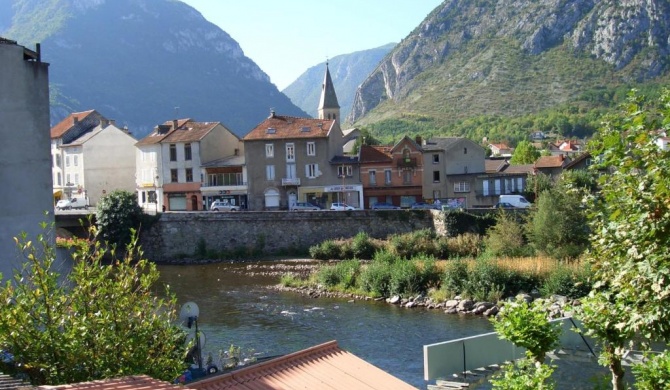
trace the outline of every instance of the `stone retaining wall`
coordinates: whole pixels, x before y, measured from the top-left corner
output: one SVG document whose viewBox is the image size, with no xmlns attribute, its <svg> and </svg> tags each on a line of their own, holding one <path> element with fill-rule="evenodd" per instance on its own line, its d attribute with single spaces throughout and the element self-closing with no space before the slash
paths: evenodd
<svg viewBox="0 0 670 390">
<path fill-rule="evenodd" d="M 361 210 L 355 211 L 267 212 L 230 212 L 226 213 L 204 212 L 175 212 L 163 213 L 155 224 L 141 234 L 141 244 L 146 258 L 158 262 L 175 262 L 198 258 L 197 254 L 204 244 L 207 251 L 219 253 L 254 253 L 277 254 L 304 250 L 327 239 L 350 238 L 363 231 L 374 238 L 385 238 L 392 234 L 400 234 L 428 228 L 439 232 L 443 224 L 436 220 L 442 213 L 429 210 Z"/>
</svg>

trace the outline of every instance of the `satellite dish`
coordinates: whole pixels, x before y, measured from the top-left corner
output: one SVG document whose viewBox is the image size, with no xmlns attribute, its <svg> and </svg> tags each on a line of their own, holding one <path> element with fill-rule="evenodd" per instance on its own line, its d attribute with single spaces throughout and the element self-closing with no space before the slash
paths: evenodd
<svg viewBox="0 0 670 390">
<path fill-rule="evenodd" d="M 180 321 L 183 326 L 187 326 L 190 328 L 190 324 L 195 317 L 197 319 L 199 315 L 199 310 L 198 305 L 194 302 L 188 302 L 183 304 L 180 311 L 179 318 Z"/>
</svg>

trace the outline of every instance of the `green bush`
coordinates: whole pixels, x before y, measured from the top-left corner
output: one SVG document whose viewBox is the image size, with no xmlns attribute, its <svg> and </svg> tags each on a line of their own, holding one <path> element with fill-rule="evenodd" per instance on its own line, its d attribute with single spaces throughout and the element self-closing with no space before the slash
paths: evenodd
<svg viewBox="0 0 670 390">
<path fill-rule="evenodd" d="M 369 292 L 376 296 L 386 297 L 390 296 L 391 264 L 384 261 L 374 261 L 367 265 L 362 271 L 359 278 L 360 282 L 360 286 L 364 291 Z"/>
<path fill-rule="evenodd" d="M 495 302 L 501 299 L 505 294 L 505 287 L 507 279 L 505 270 L 491 261 L 484 259 L 478 259 L 470 270 L 468 279 L 464 287 L 464 294 L 474 300 Z"/>
<path fill-rule="evenodd" d="M 382 249 L 374 254 L 373 261 L 373 262 L 378 263 L 383 263 L 389 265 L 399 261 L 401 261 L 404 259 L 399 258 L 396 254 L 389 251 L 385 249 Z"/>
<path fill-rule="evenodd" d="M 315 245 L 309 248 L 309 252 L 310 256 L 314 259 L 321 260 L 326 260 L 339 259 L 340 253 L 340 248 L 338 244 L 333 240 L 325 240 L 321 244 Z"/>
<path fill-rule="evenodd" d="M 551 377 L 555 369 L 555 366 L 544 364 L 536 366 L 531 358 L 527 357 L 514 362 L 505 364 L 501 368 L 501 370 L 494 374 L 490 381 L 493 389 L 506 390 L 551 390 L 555 389 L 555 383 Z"/>
<path fill-rule="evenodd" d="M 372 259 L 376 251 L 379 249 L 371 239 L 367 233 L 363 232 L 359 232 L 354 238 L 352 242 L 351 246 L 353 257 L 360 259 Z"/>
<path fill-rule="evenodd" d="M 418 256 L 412 260 L 420 265 L 421 275 L 421 290 L 426 291 L 430 289 L 439 287 L 441 280 L 441 272 L 437 269 L 435 258 L 432 256 Z"/>
<path fill-rule="evenodd" d="M 654 355 L 650 359 L 648 355 L 645 362 L 633 366 L 632 370 L 635 376 L 636 382 L 636 388 L 642 390 L 646 390 L 667 389 L 670 385 L 670 355 L 666 349 L 662 354 Z"/>
<path fill-rule="evenodd" d="M 526 243 L 524 236 L 524 228 L 517 218 L 501 208 L 497 216 L 495 225 L 488 230 L 484 242 L 487 252 L 494 256 L 507 257 L 514 257 L 524 255 Z"/>
<path fill-rule="evenodd" d="M 399 295 L 407 296 L 419 293 L 425 291 L 425 287 L 422 282 L 423 282 L 422 272 L 414 261 L 402 261 L 394 263 L 391 267 L 391 278 L 389 283 L 390 295 L 398 294 Z"/>
<path fill-rule="evenodd" d="M 355 259 L 351 260 L 347 260 L 341 261 L 333 265 L 323 267 L 317 271 L 317 275 L 316 277 L 318 282 L 326 287 L 332 288 L 333 287 L 339 287 L 343 289 L 354 287 L 356 284 L 356 279 L 361 267 L 359 261 Z"/>
<path fill-rule="evenodd" d="M 446 291 L 449 296 L 454 296 L 463 293 L 467 284 L 469 275 L 468 266 L 467 262 L 460 260 L 452 260 L 447 263 L 443 275 L 441 288 Z"/>
<path fill-rule="evenodd" d="M 97 204 L 96 213 L 97 238 L 119 248 L 124 248 L 129 243 L 133 234 L 138 231 L 142 218 L 143 212 L 137 201 L 136 195 L 127 191 L 117 190 L 102 197 Z"/>
<path fill-rule="evenodd" d="M 424 229 L 405 234 L 391 236 L 388 242 L 388 249 L 394 253 L 400 258 L 409 259 L 420 254 L 433 255 L 435 254 L 435 247 L 436 233 L 429 229 Z"/>
<path fill-rule="evenodd" d="M 579 269 L 575 270 L 567 266 L 560 265 L 552 272 L 544 278 L 539 289 L 540 293 L 544 296 L 549 296 L 555 294 L 562 295 L 574 299 L 581 298 L 587 296 L 591 289 L 591 285 L 590 278 L 591 274 L 589 266 L 586 264 Z"/>
<path fill-rule="evenodd" d="M 448 252 L 451 257 L 478 257 L 482 251 L 483 243 L 481 235 L 474 233 L 465 233 L 457 236 L 446 238 L 447 242 Z"/>
<path fill-rule="evenodd" d="M 495 224 L 495 217 L 488 215 L 477 215 L 458 210 L 445 212 L 445 216 L 444 220 L 446 232 L 449 237 L 455 237 L 467 233 L 474 233 L 480 235 L 484 235 L 487 229 Z"/>
</svg>

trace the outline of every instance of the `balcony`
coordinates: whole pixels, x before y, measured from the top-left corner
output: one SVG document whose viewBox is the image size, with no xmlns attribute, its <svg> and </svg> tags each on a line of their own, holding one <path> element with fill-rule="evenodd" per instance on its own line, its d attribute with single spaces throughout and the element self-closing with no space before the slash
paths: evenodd
<svg viewBox="0 0 670 390">
<path fill-rule="evenodd" d="M 300 184 L 300 178 L 282 178 L 282 186 L 299 186 Z"/>
<path fill-rule="evenodd" d="M 417 167 L 417 159 L 415 158 L 402 158 L 397 160 L 397 167 L 401 169 L 413 169 Z"/>
</svg>

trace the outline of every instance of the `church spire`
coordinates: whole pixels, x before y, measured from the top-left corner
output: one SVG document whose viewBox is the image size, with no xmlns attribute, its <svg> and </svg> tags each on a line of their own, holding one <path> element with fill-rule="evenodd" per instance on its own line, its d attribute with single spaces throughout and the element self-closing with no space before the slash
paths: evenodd
<svg viewBox="0 0 670 390">
<path fill-rule="evenodd" d="M 319 119 L 335 119 L 339 124 L 340 111 L 340 107 L 338 103 L 337 98 L 330 74 L 327 60 L 326 65 L 326 70 L 323 83 L 318 111 L 318 115 Z"/>
</svg>

